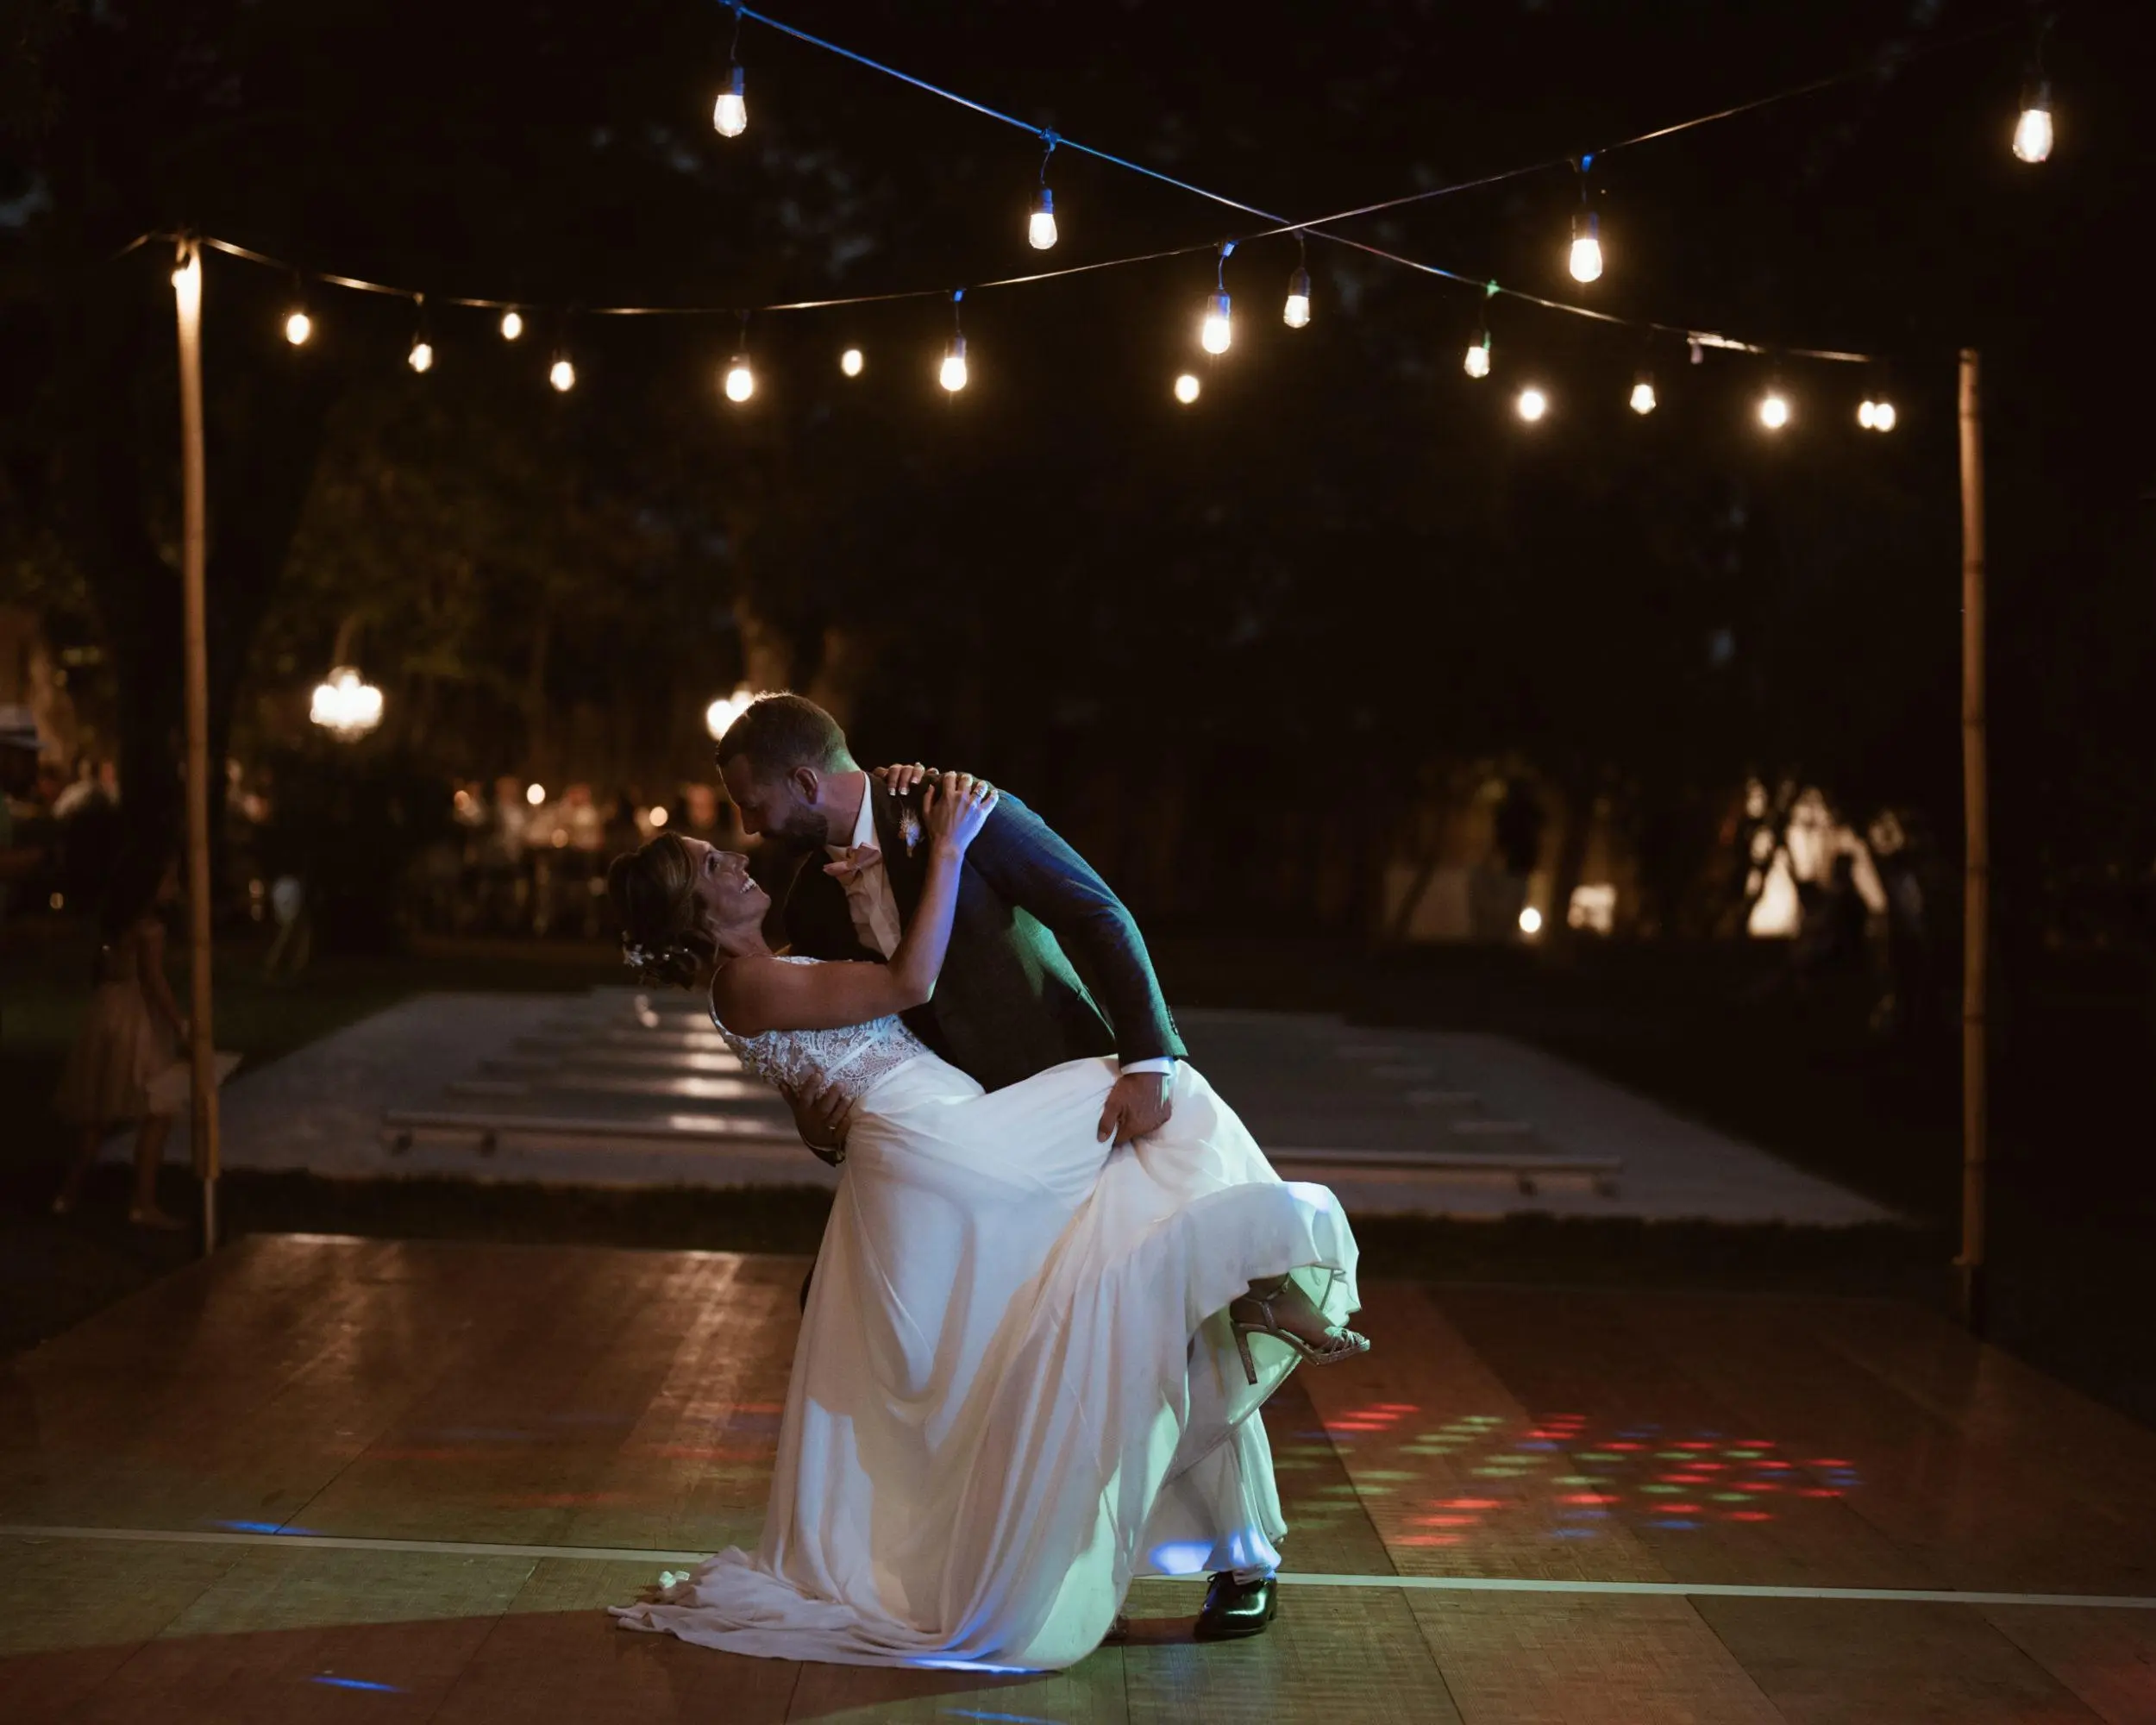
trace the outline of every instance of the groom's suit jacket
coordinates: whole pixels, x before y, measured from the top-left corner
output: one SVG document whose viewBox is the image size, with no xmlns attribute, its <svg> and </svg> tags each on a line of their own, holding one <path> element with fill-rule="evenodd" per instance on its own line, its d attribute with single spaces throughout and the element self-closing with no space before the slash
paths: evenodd
<svg viewBox="0 0 2156 1725">
<path fill-rule="evenodd" d="M 1134 919 L 1094 870 L 1019 800 L 1005 791 L 965 858 L 950 946 L 932 1000 L 905 1015 L 905 1021 L 927 1045 L 992 1091 L 1070 1059 L 1116 1054 L 1129 1062 L 1186 1055 Z M 818 853 L 801 858 L 784 903 L 785 928 L 794 951 L 824 959 L 884 960 L 857 935 L 842 884 L 825 873 Z M 869 782 L 877 839 L 900 917 L 910 924 L 925 881 L 929 846 L 918 820 L 918 793 L 896 798 L 873 777 Z M 1106 1015 L 1071 961 L 1074 954 L 1098 991 Z"/>
</svg>

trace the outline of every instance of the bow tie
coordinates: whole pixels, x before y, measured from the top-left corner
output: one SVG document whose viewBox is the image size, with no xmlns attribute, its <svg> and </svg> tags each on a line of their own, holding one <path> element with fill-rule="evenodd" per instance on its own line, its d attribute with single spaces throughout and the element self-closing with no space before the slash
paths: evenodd
<svg viewBox="0 0 2156 1725">
<path fill-rule="evenodd" d="M 843 883 L 856 879 L 868 869 L 882 866 L 883 857 L 880 848 L 873 844 L 843 847 L 825 867 L 824 872 Z"/>
</svg>

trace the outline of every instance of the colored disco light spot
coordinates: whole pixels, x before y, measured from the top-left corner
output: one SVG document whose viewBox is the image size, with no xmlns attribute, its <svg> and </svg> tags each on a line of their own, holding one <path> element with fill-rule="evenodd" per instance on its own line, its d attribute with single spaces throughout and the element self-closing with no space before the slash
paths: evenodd
<svg viewBox="0 0 2156 1725">
<path fill-rule="evenodd" d="M 1846 1469 L 1853 1465 L 1846 1460 L 1826 1458 L 1811 1459 L 1806 1465 L 1823 1469 Z"/>
<path fill-rule="evenodd" d="M 1746 1502 L 1750 1501 L 1748 1496 L 1741 1491 L 1733 1491 L 1714 1494 L 1714 1501 L 1725 1502 Z"/>
<path fill-rule="evenodd" d="M 1605 1446 L 1608 1450 L 1617 1452 L 1638 1452 L 1645 1446 L 1642 1443 L 1635 1441 L 1612 1441 Z"/>
<path fill-rule="evenodd" d="M 1501 1500 L 1482 1497 L 1461 1497 L 1450 1500 L 1434 1501 L 1435 1507 L 1451 1509 L 1491 1510 L 1503 1507 Z"/>
<path fill-rule="evenodd" d="M 1419 1515 L 1409 1518 L 1409 1525 L 1420 1527 L 1445 1527 L 1474 1526 L 1478 1519 L 1474 1515 L 1459 1514 Z"/>
<path fill-rule="evenodd" d="M 1458 1544 L 1460 1536 L 1450 1534 L 1423 1534 L 1398 1536 L 1389 1543 L 1399 1546 L 1418 1547 L 1448 1546 Z"/>
<path fill-rule="evenodd" d="M 1733 1448 L 1724 1451 L 1725 1455 L 1733 1458 L 1745 1459 L 1756 1459 L 1764 1452 L 1759 1450 L 1749 1448 Z"/>
<path fill-rule="evenodd" d="M 1781 1487 L 1774 1481 L 1744 1481 L 1738 1484 L 1737 1490 L 1748 1493 L 1764 1493 L 1777 1491 Z"/>
<path fill-rule="evenodd" d="M 1690 1451 L 1699 1451 L 1711 1449 L 1714 1446 L 1709 1442 L 1699 1440 L 1681 1441 L 1676 1446 L 1678 1449 Z"/>
<path fill-rule="evenodd" d="M 1683 1488 L 1677 1485 L 1667 1484 L 1648 1484 L 1639 1488 L 1643 1494 L 1667 1496 L 1682 1495 Z"/>
<path fill-rule="evenodd" d="M 1660 1506 L 1664 1513 L 1674 1515 L 1695 1515 L 1702 1513 L 1700 1505 L 1694 1503 L 1675 1503 Z"/>
<path fill-rule="evenodd" d="M 1577 1452 L 1577 1458 L 1583 1461 L 1601 1463 L 1617 1463 L 1626 1458 L 1622 1456 L 1608 1451 L 1583 1451 Z"/>
<path fill-rule="evenodd" d="M 1373 1481 L 1413 1481 L 1422 1476 L 1412 1471 L 1392 1470 L 1363 1470 L 1357 1472 L 1357 1479 Z"/>
<path fill-rule="evenodd" d="M 1559 1515 L 1567 1520 L 1608 1520 L 1611 1513 L 1604 1508 L 1566 1508 L 1559 1510 Z"/>
<path fill-rule="evenodd" d="M 1395 1403 L 1376 1404 L 1378 1411 L 1393 1414 L 1403 1414 L 1420 1411 L 1419 1404 Z"/>
<path fill-rule="evenodd" d="M 1662 1530 L 1683 1531 L 1695 1530 L 1700 1525 L 1697 1521 L 1687 1519 L 1662 1519 L 1651 1521 L 1647 1526 Z"/>
<path fill-rule="evenodd" d="M 385 1693 L 404 1693 L 410 1692 L 399 1686 L 379 1682 L 342 1677 L 329 1673 L 313 1675 L 309 1680 L 319 1685 L 354 1690 Z"/>
<path fill-rule="evenodd" d="M 1595 1536 L 1597 1530 L 1585 1527 L 1566 1527 L 1550 1530 L 1548 1537 L 1571 1540 L 1592 1538 Z"/>
<path fill-rule="evenodd" d="M 1791 1470 L 1791 1465 L 1786 1461 L 1777 1460 L 1762 1460 L 1756 1465 L 1757 1471 L 1787 1471 Z"/>
<path fill-rule="evenodd" d="M 1654 1452 L 1656 1458 L 1675 1461 L 1685 1461 L 1690 1459 L 1688 1452 L 1680 1448 L 1673 1448 Z"/>
<path fill-rule="evenodd" d="M 1560 1502 L 1570 1504 L 1607 1504 L 1620 1502 L 1620 1498 L 1614 1495 L 1583 1492 L 1565 1495 L 1558 1499 Z"/>
<path fill-rule="evenodd" d="M 1753 1510 L 1729 1511 L 1723 1518 L 1727 1521 L 1746 1522 L 1758 1522 L 1770 1521 L 1774 1518 L 1770 1512 Z"/>
<path fill-rule="evenodd" d="M 1530 1439 L 1518 1443 L 1514 1447 L 1520 1452 L 1553 1452 L 1559 1446 L 1554 1442 L 1545 1440 Z"/>
<path fill-rule="evenodd" d="M 1839 1498 L 1844 1495 L 1838 1488 L 1822 1487 L 1805 1488 L 1800 1495 L 1808 1498 Z"/>
</svg>

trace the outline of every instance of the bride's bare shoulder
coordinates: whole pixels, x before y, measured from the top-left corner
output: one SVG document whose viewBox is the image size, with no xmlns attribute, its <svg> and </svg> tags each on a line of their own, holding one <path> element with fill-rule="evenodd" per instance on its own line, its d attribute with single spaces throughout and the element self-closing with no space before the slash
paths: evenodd
<svg viewBox="0 0 2156 1725">
<path fill-rule="evenodd" d="M 710 994 L 715 1015 L 725 1028 L 743 1035 L 758 1035 L 771 1027 L 761 1008 L 769 1002 L 774 985 L 780 985 L 792 968 L 775 955 L 757 955 L 730 959 L 714 973 Z"/>
</svg>

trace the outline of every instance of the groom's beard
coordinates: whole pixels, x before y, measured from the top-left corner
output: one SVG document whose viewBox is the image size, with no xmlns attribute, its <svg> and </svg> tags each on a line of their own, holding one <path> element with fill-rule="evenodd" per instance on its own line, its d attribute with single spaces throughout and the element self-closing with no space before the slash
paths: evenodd
<svg viewBox="0 0 2156 1725">
<path fill-rule="evenodd" d="M 806 854 L 822 850 L 831 842 L 828 836 L 828 825 L 824 818 L 808 809 L 796 807 L 788 811 L 784 819 L 773 830 L 776 837 L 789 848 Z"/>
</svg>

